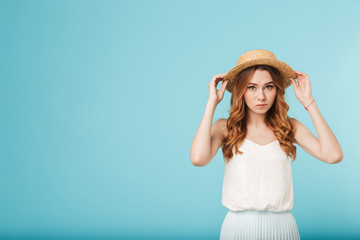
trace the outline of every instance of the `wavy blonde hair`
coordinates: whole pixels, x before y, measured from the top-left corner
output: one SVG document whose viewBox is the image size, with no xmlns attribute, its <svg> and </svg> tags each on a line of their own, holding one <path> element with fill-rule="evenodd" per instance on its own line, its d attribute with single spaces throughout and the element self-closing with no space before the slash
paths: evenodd
<svg viewBox="0 0 360 240">
<path fill-rule="evenodd" d="M 296 157 L 296 146 L 293 145 L 295 132 L 295 129 L 287 113 L 289 109 L 289 105 L 285 102 L 284 97 L 285 91 L 283 78 L 280 73 L 276 68 L 266 65 L 255 65 L 242 71 L 235 77 L 231 98 L 231 107 L 229 111 L 230 114 L 227 123 L 228 135 L 223 141 L 222 151 L 224 156 L 225 161 L 229 161 L 233 155 L 232 148 L 236 149 L 235 153 L 244 154 L 238 149 L 246 137 L 247 131 L 247 108 L 244 97 L 248 82 L 251 78 L 256 70 L 265 70 L 269 72 L 277 89 L 277 94 L 273 104 L 266 114 L 265 121 L 266 126 L 271 129 L 279 142 L 281 147 L 287 155 L 295 161 Z"/>
</svg>

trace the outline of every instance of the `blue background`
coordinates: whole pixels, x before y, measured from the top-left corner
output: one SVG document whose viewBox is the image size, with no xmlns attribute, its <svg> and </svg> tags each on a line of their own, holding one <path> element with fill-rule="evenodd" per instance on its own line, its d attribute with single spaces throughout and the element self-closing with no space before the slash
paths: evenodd
<svg viewBox="0 0 360 240">
<path fill-rule="evenodd" d="M 215 74 L 225 73 L 235 66 L 239 56 L 252 49 L 266 49 L 272 51 L 278 59 L 287 63 L 294 69 L 309 74 L 313 95 L 322 114 L 342 146 L 344 158 L 341 163 L 331 165 L 311 157 L 297 145 L 297 160 L 292 164 L 294 191 L 294 207 L 292 212 L 297 222 L 302 239 L 354 239 L 359 236 L 360 208 L 358 140 L 359 134 L 359 75 L 358 71 L 360 50 L 360 1 L 158 1 L 0 1 L 0 93 L 1 115 L 0 122 L 0 237 L 4 239 L 56 238 L 82 239 L 217 239 L 227 210 L 221 203 L 224 162 L 220 149 L 210 164 L 202 168 L 193 166 L 190 161 L 190 146 L 203 116 L 208 96 L 208 84 Z M 290 106 L 289 115 L 301 121 L 317 136 L 309 114 L 296 98 L 292 86 L 287 89 L 286 100 Z M 223 100 L 216 109 L 213 122 L 219 118 L 227 118 L 230 105 L 230 94 L 226 92 Z"/>
</svg>

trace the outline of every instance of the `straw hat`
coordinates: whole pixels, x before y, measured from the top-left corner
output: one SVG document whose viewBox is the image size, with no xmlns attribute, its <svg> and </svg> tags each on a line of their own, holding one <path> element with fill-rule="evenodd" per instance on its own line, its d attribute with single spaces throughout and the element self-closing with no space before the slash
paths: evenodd
<svg viewBox="0 0 360 240">
<path fill-rule="evenodd" d="M 256 50 L 249 51 L 240 56 L 235 67 L 234 67 L 224 76 L 223 80 L 228 80 L 226 88 L 227 91 L 232 92 L 233 82 L 237 74 L 243 70 L 252 66 L 257 65 L 268 65 L 274 67 L 279 70 L 284 80 L 285 89 L 292 84 L 290 78 L 295 78 L 295 72 L 290 66 L 283 62 L 276 59 L 275 55 L 271 52 L 267 50 L 260 49 Z"/>
</svg>

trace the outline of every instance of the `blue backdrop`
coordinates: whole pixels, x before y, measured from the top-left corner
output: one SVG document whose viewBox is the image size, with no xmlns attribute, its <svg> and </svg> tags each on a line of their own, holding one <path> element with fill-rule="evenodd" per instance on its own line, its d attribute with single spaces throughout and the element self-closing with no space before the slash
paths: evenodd
<svg viewBox="0 0 360 240">
<path fill-rule="evenodd" d="M 221 225 L 227 210 L 221 203 L 224 162 L 220 149 L 210 164 L 202 168 L 193 166 L 190 161 L 190 147 L 205 110 L 208 94 L 208 83 L 215 74 L 228 72 L 241 54 L 253 49 L 268 49 L 294 69 L 309 74 L 313 95 L 322 114 L 342 146 L 344 158 L 340 164 L 327 164 L 310 156 L 297 145 L 297 159 L 292 165 L 294 189 L 294 207 L 292 212 L 297 222 L 302 239 L 350 239 L 359 237 L 360 208 L 358 140 L 360 132 L 359 83 L 358 69 L 360 50 L 360 1 L 182 1 L 3 1 L 0 5 L 0 99 L 0 238 L 9 239 L 52 238 L 135 239 L 219 239 Z M 293 88 L 288 87 L 285 98 L 290 106 L 289 116 L 299 119 L 317 136 L 314 126 L 308 113 L 294 95 Z M 223 100 L 216 109 L 213 122 L 219 118 L 227 118 L 230 105 L 230 95 L 227 91 Z"/>
</svg>

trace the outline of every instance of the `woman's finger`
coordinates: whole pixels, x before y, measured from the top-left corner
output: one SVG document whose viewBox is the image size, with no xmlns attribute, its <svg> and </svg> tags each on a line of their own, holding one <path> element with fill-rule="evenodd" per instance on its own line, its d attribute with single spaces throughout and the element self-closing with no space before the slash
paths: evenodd
<svg viewBox="0 0 360 240">
<path fill-rule="evenodd" d="M 293 84 L 293 86 L 296 90 L 297 87 L 297 84 L 295 79 L 294 78 L 290 78 Z"/>
<path fill-rule="evenodd" d="M 224 90 L 225 89 L 228 82 L 229 81 L 224 81 L 222 85 L 222 88 L 220 89 Z"/>
</svg>

